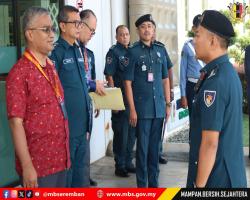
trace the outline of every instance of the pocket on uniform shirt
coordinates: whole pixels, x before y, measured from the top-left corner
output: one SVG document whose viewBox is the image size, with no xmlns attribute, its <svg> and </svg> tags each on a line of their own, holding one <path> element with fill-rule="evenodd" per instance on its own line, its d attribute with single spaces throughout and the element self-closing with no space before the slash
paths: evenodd
<svg viewBox="0 0 250 200">
<path fill-rule="evenodd" d="M 162 58 L 161 57 L 157 57 L 156 62 L 158 64 L 162 64 L 163 62 Z"/>
<path fill-rule="evenodd" d="M 78 80 L 78 75 L 79 73 L 77 69 L 77 66 L 75 65 L 66 64 L 65 66 L 64 64 L 59 72 L 60 79 L 63 85 L 68 84 L 66 85 L 74 83 Z"/>
<path fill-rule="evenodd" d="M 67 71 L 71 71 L 76 69 L 76 66 L 71 64 L 65 64 L 60 68 Z"/>
</svg>

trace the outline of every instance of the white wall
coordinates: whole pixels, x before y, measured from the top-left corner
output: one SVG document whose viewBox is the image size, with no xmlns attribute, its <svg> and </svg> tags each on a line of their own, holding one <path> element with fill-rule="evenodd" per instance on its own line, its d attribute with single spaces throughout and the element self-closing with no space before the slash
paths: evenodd
<svg viewBox="0 0 250 200">
<path fill-rule="evenodd" d="M 115 31 L 117 26 L 123 24 L 128 26 L 128 0 L 110 0 L 111 2 L 111 17 L 112 35 L 112 43 L 115 44 L 116 42 L 115 35 Z"/>
</svg>

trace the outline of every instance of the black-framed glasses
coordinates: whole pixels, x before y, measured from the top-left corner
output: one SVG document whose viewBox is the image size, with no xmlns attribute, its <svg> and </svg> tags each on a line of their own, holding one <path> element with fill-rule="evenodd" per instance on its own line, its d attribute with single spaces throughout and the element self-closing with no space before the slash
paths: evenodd
<svg viewBox="0 0 250 200">
<path fill-rule="evenodd" d="M 81 21 L 75 20 L 77 21 L 61 21 L 64 23 L 69 23 L 74 24 L 76 28 L 78 28 L 82 26 L 83 22 Z"/>
<path fill-rule="evenodd" d="M 53 26 L 46 26 L 48 27 L 44 27 L 32 28 L 27 29 L 30 30 L 40 30 L 47 34 L 50 34 L 51 32 L 56 33 L 57 31 L 57 29 Z"/>
<path fill-rule="evenodd" d="M 90 31 L 92 36 L 95 35 L 96 31 L 95 33 L 95 29 L 90 28 L 90 27 L 86 22 L 82 21 L 83 24 L 87 26 Z"/>
</svg>

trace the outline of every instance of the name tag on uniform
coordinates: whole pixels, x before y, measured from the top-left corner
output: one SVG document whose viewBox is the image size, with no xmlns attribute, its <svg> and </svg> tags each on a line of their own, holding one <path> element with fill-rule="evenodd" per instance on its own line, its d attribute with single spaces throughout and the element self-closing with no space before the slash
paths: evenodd
<svg viewBox="0 0 250 200">
<path fill-rule="evenodd" d="M 78 62 L 84 62 L 84 59 L 82 58 L 78 58 Z"/>
<path fill-rule="evenodd" d="M 69 59 L 64 59 L 63 61 L 63 65 L 64 64 L 74 63 L 74 62 L 73 58 L 67 58 Z"/>
<path fill-rule="evenodd" d="M 154 80 L 154 76 L 152 72 L 149 72 L 148 75 L 148 82 L 153 82 Z"/>
</svg>

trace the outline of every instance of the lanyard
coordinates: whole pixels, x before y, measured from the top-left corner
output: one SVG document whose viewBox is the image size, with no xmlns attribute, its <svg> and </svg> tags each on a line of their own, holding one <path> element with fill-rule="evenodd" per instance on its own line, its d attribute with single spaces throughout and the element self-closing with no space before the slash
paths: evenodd
<svg viewBox="0 0 250 200">
<path fill-rule="evenodd" d="M 33 57 L 31 53 L 30 53 L 26 50 L 23 55 L 36 66 L 36 67 L 46 79 L 50 84 L 54 90 L 56 97 L 60 100 L 58 101 L 62 101 L 62 96 L 60 92 L 59 85 L 59 81 L 58 77 L 54 72 L 55 82 L 55 87 L 52 82 L 44 71 L 43 69 L 37 60 Z"/>
</svg>

